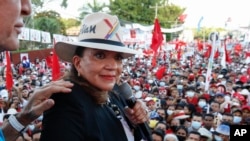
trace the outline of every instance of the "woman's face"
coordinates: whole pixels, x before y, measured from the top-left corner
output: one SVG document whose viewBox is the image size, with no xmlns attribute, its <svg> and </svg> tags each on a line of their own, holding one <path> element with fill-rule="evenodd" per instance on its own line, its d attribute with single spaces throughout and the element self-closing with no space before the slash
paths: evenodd
<svg viewBox="0 0 250 141">
<path fill-rule="evenodd" d="M 80 73 L 81 77 L 83 77 L 91 84 L 97 88 L 104 91 L 108 91 L 113 89 L 114 85 L 120 76 L 122 72 L 122 61 L 123 57 L 122 53 L 120 53 L 109 51 L 94 49 L 93 49 L 88 48 L 84 49 L 82 57 L 76 56 L 73 57 L 73 62 L 78 73 Z"/>
<path fill-rule="evenodd" d="M 180 130 L 176 131 L 176 135 L 183 136 L 181 137 L 186 137 L 187 135 L 186 131 L 183 129 L 178 129 Z"/>
</svg>

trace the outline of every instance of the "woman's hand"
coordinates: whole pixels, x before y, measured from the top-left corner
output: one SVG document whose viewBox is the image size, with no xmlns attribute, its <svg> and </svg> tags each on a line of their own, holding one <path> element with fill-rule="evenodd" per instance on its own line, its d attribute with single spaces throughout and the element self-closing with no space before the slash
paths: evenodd
<svg viewBox="0 0 250 141">
<path fill-rule="evenodd" d="M 125 108 L 125 112 L 130 121 L 135 124 L 143 123 L 149 120 L 149 117 L 148 117 L 146 109 L 148 108 L 146 106 L 142 101 L 138 100 L 137 99 L 135 106 L 132 108 L 125 107 L 127 108 Z"/>
</svg>

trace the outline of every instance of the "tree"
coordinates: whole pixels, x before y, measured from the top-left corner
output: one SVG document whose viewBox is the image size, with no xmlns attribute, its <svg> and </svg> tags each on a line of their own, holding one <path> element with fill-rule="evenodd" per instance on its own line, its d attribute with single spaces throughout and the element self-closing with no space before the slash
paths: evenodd
<svg viewBox="0 0 250 141">
<path fill-rule="evenodd" d="M 104 10 L 102 9 L 108 6 L 103 2 L 101 2 L 97 0 L 93 0 L 93 4 L 89 3 L 87 3 L 87 6 L 84 6 L 78 10 L 82 11 L 80 14 L 80 19 L 84 19 L 82 18 L 87 14 L 95 12 L 98 12 Z"/>
<path fill-rule="evenodd" d="M 24 22 L 26 27 L 40 30 L 50 32 L 52 36 L 53 33 L 64 34 L 66 33 L 65 25 L 64 24 L 61 20 L 61 18 L 60 14 L 54 11 L 44 11 L 43 8 L 51 2 L 54 1 L 59 2 L 61 7 L 62 7 L 66 8 L 68 0 L 31 0 L 32 2 L 32 11 L 33 13 L 29 16 L 24 18 Z M 45 47 L 48 45 L 46 44 L 38 43 L 36 42 L 20 40 L 20 46 L 19 51 L 23 50 L 32 49 L 35 47 Z"/>
<path fill-rule="evenodd" d="M 157 10 L 157 17 L 159 20 L 161 27 L 166 28 L 171 28 L 180 24 L 183 24 L 178 21 L 178 17 L 184 12 L 185 8 L 182 8 L 174 4 L 168 2 L 168 0 L 125 0 L 127 1 L 121 0 L 110 0 L 110 3 L 109 8 L 111 12 L 111 14 L 117 15 L 121 19 L 122 23 L 139 23 L 143 25 L 152 25 L 154 21 L 155 16 L 155 9 L 156 3 L 159 7 Z M 172 34 L 166 34 L 166 40 L 170 40 L 172 36 Z"/>
<path fill-rule="evenodd" d="M 45 6 L 50 3 L 50 2 L 55 1 L 55 0 L 32 0 L 33 8 L 34 13 L 38 13 L 42 11 L 39 11 Z M 60 0 L 60 6 L 66 8 L 67 8 L 68 4 L 67 5 L 67 0 Z M 56 0 L 57 1 L 59 0 Z"/>
<path fill-rule="evenodd" d="M 79 26 L 81 22 L 79 20 L 71 18 L 67 19 L 62 19 L 62 21 L 64 24 L 66 29 L 77 26 Z"/>
<path fill-rule="evenodd" d="M 138 23 L 146 25 L 152 25 L 154 21 L 155 15 L 155 8 L 152 8 L 157 4 L 158 4 L 160 8 L 158 8 L 158 14 L 157 16 L 160 22 L 161 26 L 167 28 L 171 27 L 171 24 L 176 23 L 178 17 L 182 14 L 185 9 L 173 4 L 169 4 L 168 1 L 164 0 L 146 0 L 148 1 L 142 0 L 136 0 L 138 1 L 130 0 L 125 0 L 127 1 L 121 0 L 110 0 L 110 3 L 109 8 L 111 12 L 111 14 L 118 15 L 119 18 L 125 21 L 127 21 L 133 23 Z"/>
<path fill-rule="evenodd" d="M 137 23 L 144 24 L 148 25 L 153 23 L 154 19 L 154 9 L 148 8 L 151 6 L 149 5 L 154 6 L 156 2 L 160 1 L 158 0 L 146 0 L 148 1 L 142 0 L 136 0 L 138 1 L 130 0 L 125 0 L 127 1 L 121 0 L 110 0 L 110 3 L 109 8 L 111 12 L 111 14 L 116 15 L 124 22 L 127 23 Z"/>
<path fill-rule="evenodd" d="M 44 31 L 50 32 L 52 34 L 56 33 L 57 34 L 65 34 L 66 29 L 64 23 L 62 22 L 60 14 L 54 11 L 47 11 L 39 13 L 34 17 L 34 28 L 37 29 Z"/>
<path fill-rule="evenodd" d="M 198 32 L 196 28 L 194 30 L 193 28 L 194 37 L 197 38 L 201 39 L 202 41 L 205 37 L 205 40 L 208 40 L 208 38 L 211 32 L 216 31 L 220 33 L 225 32 L 226 32 L 226 30 L 222 28 L 216 28 L 212 27 L 208 28 L 204 27 L 202 28 L 200 28 L 202 29 Z"/>
<path fill-rule="evenodd" d="M 66 29 L 64 24 L 62 21 L 60 14 L 54 11 L 46 11 L 38 13 L 34 16 L 34 17 L 30 25 L 29 26 L 30 28 L 39 30 L 48 32 L 52 35 L 50 36 L 53 37 L 53 34 L 66 34 Z M 32 49 L 35 47 L 44 48 L 42 47 L 47 47 L 48 44 L 34 42 L 28 41 L 22 41 L 20 45 L 20 50 L 25 49 Z"/>
</svg>

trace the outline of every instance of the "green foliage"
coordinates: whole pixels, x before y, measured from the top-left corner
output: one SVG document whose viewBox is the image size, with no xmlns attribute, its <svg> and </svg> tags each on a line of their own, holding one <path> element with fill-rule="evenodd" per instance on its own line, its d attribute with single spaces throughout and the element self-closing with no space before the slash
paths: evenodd
<svg viewBox="0 0 250 141">
<path fill-rule="evenodd" d="M 41 8 L 45 6 L 45 5 L 51 3 L 49 2 L 56 1 L 54 0 L 31 0 L 32 3 L 34 7 L 34 9 Z M 61 0 L 61 2 L 60 6 L 66 8 L 67 8 L 68 4 L 67 5 L 68 0 Z M 37 13 L 36 10 L 35 13 Z M 56 0 L 57 1 L 59 0 Z"/>
<path fill-rule="evenodd" d="M 64 24 L 66 29 L 77 26 L 78 26 L 82 23 L 80 21 L 72 18 L 67 19 L 63 19 L 63 17 L 61 20 Z"/>
<path fill-rule="evenodd" d="M 208 38 L 211 32 L 217 31 L 219 33 L 226 32 L 226 30 L 222 28 L 215 28 L 213 27 L 207 28 L 203 27 L 205 28 L 201 28 L 198 32 L 197 29 L 192 29 L 194 34 L 194 38 L 199 38 L 203 40 L 205 37 L 205 40 L 208 40 Z"/>
<path fill-rule="evenodd" d="M 67 0 L 62 0 L 61 7 L 67 8 L 68 4 L 67 5 Z"/>
<path fill-rule="evenodd" d="M 42 7 L 44 3 L 44 0 L 32 0 L 32 4 L 36 6 L 37 7 Z"/>
<path fill-rule="evenodd" d="M 86 6 L 85 4 L 81 9 L 80 7 L 80 11 L 82 11 L 80 14 L 80 19 L 84 19 L 82 18 L 87 14 L 94 12 L 98 12 L 104 10 L 102 9 L 108 6 L 103 2 L 102 3 L 97 0 L 93 0 L 93 4 L 89 3 L 88 2 Z"/>
<path fill-rule="evenodd" d="M 156 15 L 156 3 L 157 5 L 157 17 L 159 21 L 162 28 L 171 28 L 176 26 L 179 24 L 183 24 L 179 22 L 178 18 L 185 10 L 185 8 L 182 8 L 176 5 L 170 3 L 166 0 L 125 0 L 127 1 L 121 0 L 110 0 L 110 3 L 109 8 L 112 14 L 116 15 L 121 19 L 122 23 L 139 23 L 143 25 L 150 25 L 154 24 L 154 20 Z M 171 34 L 166 34 L 166 39 L 169 40 L 173 38 L 172 36 L 174 35 Z"/>
<path fill-rule="evenodd" d="M 182 14 L 185 9 L 173 4 L 167 4 L 169 3 L 165 0 L 146 0 L 148 1 L 142 0 L 136 0 L 138 1 L 130 0 L 125 0 L 127 1 L 121 0 L 110 0 L 110 4 L 109 9 L 110 7 L 111 14 L 118 15 L 118 17 L 124 21 L 130 22 L 133 23 L 138 23 L 146 25 L 151 25 L 154 23 L 155 13 L 155 8 L 156 4 L 158 5 L 157 18 L 159 19 L 161 26 L 167 28 L 171 27 L 172 24 L 178 23 L 178 17 Z"/>
<path fill-rule="evenodd" d="M 154 6 L 156 4 L 152 1 L 154 0 L 146 0 L 148 1 L 142 0 L 136 0 L 138 1 L 130 0 L 125 0 L 127 1 L 121 0 L 113 0 L 115 1 L 110 1 L 110 6 L 109 6 L 111 13 L 111 14 L 116 15 L 123 21 L 126 22 L 134 23 L 138 23 L 146 25 L 150 25 L 153 23 L 154 19 L 154 9 L 150 8 L 150 6 Z M 156 0 L 158 1 L 160 0 Z"/>
<path fill-rule="evenodd" d="M 66 34 L 66 29 L 64 24 L 61 18 L 60 14 L 54 11 L 46 11 L 38 13 L 33 17 L 33 19 L 30 17 L 29 17 L 25 19 L 27 24 L 26 27 L 28 27 L 39 30 L 48 32 L 52 35 L 50 36 L 53 37 L 53 34 Z M 34 42 L 28 41 L 21 41 L 20 44 L 20 50 L 32 49 L 36 47 L 40 48 L 44 48 L 48 46 L 48 44 Z"/>
<path fill-rule="evenodd" d="M 64 24 L 61 20 L 61 18 L 60 14 L 54 11 L 46 11 L 44 12 L 38 13 L 34 18 L 34 28 L 37 29 L 44 31 L 50 32 L 51 34 L 51 35 L 55 33 L 58 34 L 64 34 L 66 33 L 66 29 Z"/>
</svg>

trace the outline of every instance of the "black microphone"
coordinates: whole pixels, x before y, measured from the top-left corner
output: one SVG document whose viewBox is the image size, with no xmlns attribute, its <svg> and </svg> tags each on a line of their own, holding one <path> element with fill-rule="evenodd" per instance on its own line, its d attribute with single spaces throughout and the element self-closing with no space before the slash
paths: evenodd
<svg viewBox="0 0 250 141">
<path fill-rule="evenodd" d="M 129 108 L 133 108 L 135 106 L 136 102 L 136 98 L 133 96 L 131 86 L 127 83 L 126 82 L 122 84 L 119 87 L 119 92 L 124 99 L 125 99 L 127 104 Z M 138 126 L 142 133 L 143 133 L 142 138 L 147 141 L 152 141 L 152 138 L 149 126 L 147 123 L 141 123 L 139 124 L 138 125 Z"/>
</svg>

